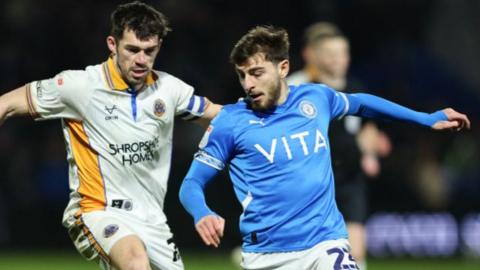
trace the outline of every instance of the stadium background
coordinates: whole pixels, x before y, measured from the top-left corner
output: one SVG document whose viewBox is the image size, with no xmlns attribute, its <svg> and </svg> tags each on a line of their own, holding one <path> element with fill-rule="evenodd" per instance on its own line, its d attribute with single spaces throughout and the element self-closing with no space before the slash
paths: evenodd
<svg viewBox="0 0 480 270">
<path fill-rule="evenodd" d="M 427 257 L 426 262 L 444 261 L 446 257 L 461 259 L 480 256 L 480 139 L 479 121 L 480 103 L 480 20 L 480 1 L 474 0 L 302 0 L 274 1 L 167 0 L 163 1 L 144 1 L 156 6 L 170 18 L 173 31 L 166 38 L 155 67 L 179 77 L 195 87 L 197 93 L 208 97 L 218 103 L 232 103 L 242 96 L 242 90 L 227 59 L 233 44 L 251 27 L 258 24 L 272 24 L 286 28 L 290 32 L 292 70 L 301 69 L 302 62 L 299 53 L 303 29 L 311 23 L 326 20 L 336 23 L 350 39 L 352 50 L 351 74 L 364 82 L 370 92 L 423 111 L 429 111 L 450 106 L 468 114 L 473 124 L 472 130 L 461 134 L 437 133 L 409 124 L 381 124 L 393 141 L 393 154 L 382 161 L 384 166 L 380 177 L 369 182 L 370 212 L 375 219 L 369 228 L 375 233 L 378 229 L 394 236 L 375 236 L 376 253 L 370 255 L 380 263 L 384 260 L 398 264 L 416 257 Z M 59 121 L 33 123 L 30 118 L 10 120 L 0 128 L 0 255 L 0 269 L 28 269 L 27 262 L 37 263 L 60 250 L 67 260 L 74 251 L 66 232 L 61 226 L 61 217 L 68 198 L 68 184 L 64 145 Z M 108 56 L 105 38 L 109 32 L 109 15 L 119 1 L 1 0 L 0 5 L 0 94 L 33 80 L 48 78 L 65 69 L 82 69 L 86 66 L 104 61 Z M 178 189 L 202 134 L 202 129 L 177 121 L 175 130 L 173 164 L 165 210 L 179 246 L 185 255 L 206 251 L 195 233 L 191 219 L 181 207 L 177 198 Z M 226 261 L 231 248 L 240 243 L 237 226 L 240 207 L 235 199 L 227 174 L 223 173 L 208 189 L 207 196 L 212 207 L 227 220 L 226 234 L 221 247 L 219 262 Z M 440 238 L 437 249 L 449 245 L 449 252 L 429 252 L 428 242 Z M 25 264 L 23 268 L 16 268 L 8 263 L 8 259 Z M 422 242 L 416 241 L 426 231 L 431 237 Z M 53 260 L 49 268 L 63 263 Z M 73 259 L 76 263 L 80 257 L 73 254 Z"/>
</svg>

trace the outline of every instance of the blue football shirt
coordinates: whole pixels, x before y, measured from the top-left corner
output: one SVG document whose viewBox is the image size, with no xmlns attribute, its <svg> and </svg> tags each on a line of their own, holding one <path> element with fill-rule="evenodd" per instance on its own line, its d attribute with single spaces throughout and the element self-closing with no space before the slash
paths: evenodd
<svg viewBox="0 0 480 270">
<path fill-rule="evenodd" d="M 306 84 L 298 86 L 291 86 L 287 99 L 284 103 L 267 112 L 252 111 L 243 100 L 233 105 L 227 105 L 212 122 L 200 145 L 201 150 L 195 155 L 195 160 L 220 170 L 228 165 L 231 178 L 237 198 L 242 204 L 244 211 L 240 218 L 240 228 L 243 238 L 243 250 L 249 252 L 281 252 L 307 249 L 322 241 L 348 237 L 345 224 L 335 202 L 334 178 L 332 173 L 328 131 L 329 122 L 333 119 L 342 117 L 348 112 L 349 106 L 346 96 L 324 85 L 316 84 Z"/>
</svg>

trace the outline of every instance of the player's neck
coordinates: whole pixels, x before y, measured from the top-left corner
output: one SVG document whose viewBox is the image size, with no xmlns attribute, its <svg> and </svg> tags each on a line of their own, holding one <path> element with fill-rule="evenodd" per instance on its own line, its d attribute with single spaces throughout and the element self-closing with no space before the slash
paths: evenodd
<svg viewBox="0 0 480 270">
<path fill-rule="evenodd" d="M 131 84 L 127 79 L 119 64 L 118 65 L 118 61 L 114 55 L 113 61 L 114 60 L 115 65 L 114 66 L 116 70 L 117 73 L 120 74 L 121 77 L 124 82 L 128 85 L 130 89 L 135 90 L 135 92 L 139 92 L 146 86 L 146 82 L 135 84 Z"/>
<path fill-rule="evenodd" d="M 276 105 L 280 105 L 284 103 L 285 103 L 286 99 L 287 101 L 288 95 L 290 90 L 286 82 L 286 80 L 282 80 L 281 83 L 280 90 L 280 94 L 278 100 L 277 99 Z"/>
<path fill-rule="evenodd" d="M 136 92 L 140 92 L 142 90 L 146 87 L 146 83 L 144 82 L 145 83 L 135 85 L 131 85 L 131 89 L 132 87 Z"/>
</svg>

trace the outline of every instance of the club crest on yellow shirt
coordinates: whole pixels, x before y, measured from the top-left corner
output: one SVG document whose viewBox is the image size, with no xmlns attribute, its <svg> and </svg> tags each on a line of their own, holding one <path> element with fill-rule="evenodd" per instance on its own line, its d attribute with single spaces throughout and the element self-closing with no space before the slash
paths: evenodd
<svg viewBox="0 0 480 270">
<path fill-rule="evenodd" d="M 161 99 L 156 99 L 154 103 L 154 114 L 158 117 L 162 117 L 166 110 L 165 104 Z"/>
</svg>

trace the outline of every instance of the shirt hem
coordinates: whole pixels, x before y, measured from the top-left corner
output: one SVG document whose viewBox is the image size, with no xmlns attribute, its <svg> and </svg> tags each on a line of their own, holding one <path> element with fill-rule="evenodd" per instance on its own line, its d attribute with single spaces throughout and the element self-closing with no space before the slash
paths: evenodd
<svg viewBox="0 0 480 270">
<path fill-rule="evenodd" d="M 296 247 L 283 248 L 277 247 L 279 248 L 261 248 L 257 249 L 253 248 L 254 249 L 246 248 L 242 248 L 242 251 L 246 253 L 282 253 L 293 252 L 297 252 L 309 249 L 321 243 L 321 242 L 334 240 L 347 239 L 348 241 L 348 235 L 339 235 L 329 238 L 323 239 L 317 242 L 315 242 L 309 245 Z"/>
</svg>

